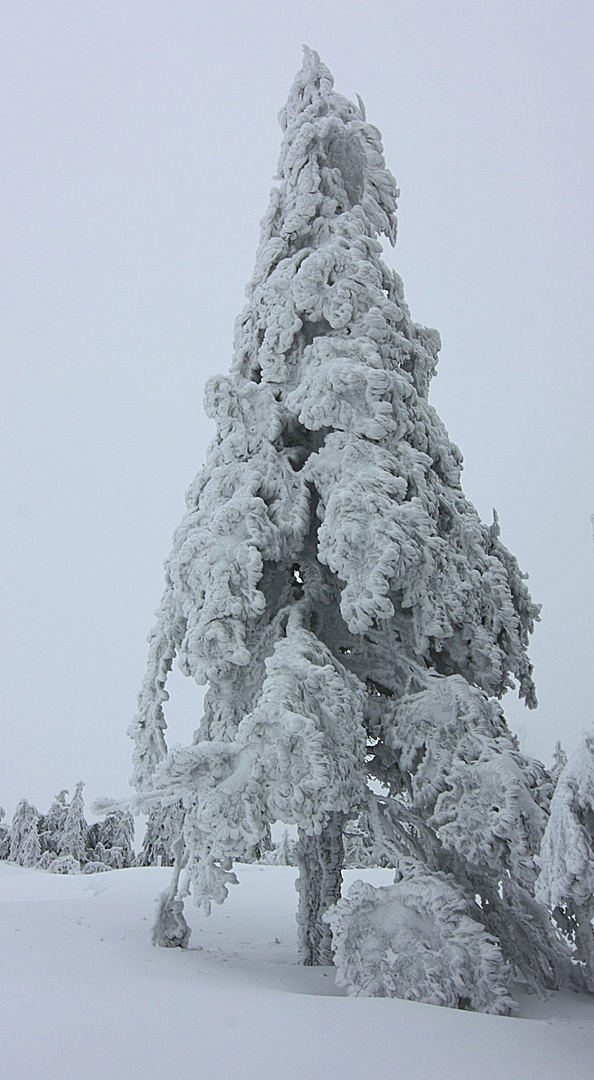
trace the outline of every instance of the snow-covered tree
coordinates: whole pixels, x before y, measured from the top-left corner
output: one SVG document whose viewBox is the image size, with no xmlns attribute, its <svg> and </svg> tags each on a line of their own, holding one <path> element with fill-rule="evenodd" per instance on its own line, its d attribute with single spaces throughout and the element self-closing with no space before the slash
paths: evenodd
<svg viewBox="0 0 594 1080">
<path fill-rule="evenodd" d="M 552 801 L 550 817 L 544 835 L 540 857 L 541 869 L 536 888 L 536 895 L 550 908 L 559 927 L 575 948 L 575 959 L 584 967 L 588 988 L 594 992 L 594 931 L 592 923 L 594 916 L 594 731 L 590 731 L 584 738 L 561 772 Z"/>
<path fill-rule="evenodd" d="M 295 844 L 289 834 L 289 830 L 285 828 L 279 841 L 275 846 L 272 853 L 274 865 L 290 866 L 294 866 L 296 858 L 295 851 Z"/>
<path fill-rule="evenodd" d="M 84 807 L 84 801 L 82 793 L 84 784 L 81 780 L 76 786 L 70 803 L 68 807 L 59 841 L 59 856 L 70 856 L 80 864 L 84 864 L 87 859 L 87 849 L 86 840 L 88 825 L 85 818 Z"/>
<path fill-rule="evenodd" d="M 551 769 L 551 778 L 554 784 L 556 785 L 562 772 L 566 765 L 568 760 L 567 754 L 563 748 L 559 739 L 556 743 L 553 758 L 553 765 Z"/>
<path fill-rule="evenodd" d="M 0 806 L 0 859 L 7 859 L 10 852 L 10 830 L 4 825 L 2 823 L 5 817 L 5 809 Z"/>
<path fill-rule="evenodd" d="M 55 797 L 46 815 L 42 815 L 25 799 L 21 800 L 16 809 L 10 831 L 0 824 L 0 858 L 8 858 L 24 866 L 31 867 L 35 866 L 53 873 L 68 874 L 77 872 L 93 873 L 112 868 L 128 867 L 134 863 L 133 839 L 134 835 L 134 820 L 129 810 L 113 809 L 104 820 L 88 827 L 85 818 L 82 790 L 84 786 L 82 781 L 76 786 L 71 802 L 68 802 L 68 792 L 65 788 Z M 0 807 L 0 823 L 5 812 Z"/>
<path fill-rule="evenodd" d="M 36 808 L 25 799 L 21 799 L 18 803 L 13 816 L 10 833 L 10 860 L 19 864 L 24 867 L 32 868 L 37 865 L 41 856 L 41 846 L 38 831 L 38 827 L 41 817 Z"/>
<path fill-rule="evenodd" d="M 113 849 L 120 849 L 122 853 L 123 866 L 131 866 L 134 856 L 134 820 L 132 814 L 128 811 L 115 811 L 107 815 L 100 830 L 100 838 L 102 842 Z"/>
<path fill-rule="evenodd" d="M 134 820 L 132 815 L 128 810 L 115 809 L 108 813 L 103 821 L 95 823 L 88 828 L 86 836 L 87 858 L 97 863 L 104 863 L 109 867 L 116 869 L 128 867 L 134 863 Z"/>
<path fill-rule="evenodd" d="M 343 834 L 344 854 L 344 866 L 357 868 L 381 865 L 385 865 L 385 861 L 376 853 L 372 829 L 370 823 L 368 811 L 364 810 L 346 823 Z"/>
<path fill-rule="evenodd" d="M 179 803 L 152 807 L 148 816 L 142 848 L 135 860 L 137 866 L 172 866 L 174 862 L 172 847 L 181 834 L 183 825 L 183 808 Z"/>
<path fill-rule="evenodd" d="M 134 780 L 146 812 L 159 801 L 181 800 L 183 808 L 183 883 L 163 900 L 164 943 L 182 942 L 177 903 L 190 890 L 205 909 L 226 897 L 233 859 L 251 858 L 275 820 L 298 826 L 300 954 L 304 964 L 326 963 L 332 959 L 331 932 L 323 914 L 340 898 L 344 827 L 364 811 L 375 828 L 374 844 L 387 862 L 416 859 L 416 883 L 435 872 L 442 893 L 453 879 L 456 900 L 502 951 L 501 972 L 512 959 L 535 985 L 559 982 L 563 961 L 533 895 L 534 859 L 546 820 L 551 789 L 544 768 L 522 757 L 494 702 L 515 684 L 530 707 L 536 703 L 526 646 L 537 612 L 515 559 L 501 543 L 497 519 L 485 526 L 461 489 L 461 456 L 427 398 L 440 344 L 438 333 L 412 322 L 399 277 L 382 262 L 380 235 L 395 243 L 397 187 L 385 165 L 379 132 L 366 121 L 365 110 L 334 91 L 331 73 L 308 49 L 279 121 L 284 132 L 276 185 L 265 217 L 246 309 L 237 321 L 232 371 L 207 383 L 205 405 L 217 428 L 204 466 L 187 493 L 187 513 L 176 533 L 132 735 L 136 743 Z M 183 673 L 207 687 L 203 717 L 191 746 L 166 751 L 166 678 L 175 658 Z M 467 924 L 451 916 L 448 932 L 456 925 L 467 942 Z M 372 780 L 384 784 L 385 796 L 374 795 Z M 479 946 L 488 968 L 489 947 Z"/>
<path fill-rule="evenodd" d="M 55 797 L 47 813 L 41 821 L 39 831 L 43 853 L 58 855 L 60 851 L 61 839 L 68 811 L 68 793 L 67 789 L 62 789 Z"/>
</svg>

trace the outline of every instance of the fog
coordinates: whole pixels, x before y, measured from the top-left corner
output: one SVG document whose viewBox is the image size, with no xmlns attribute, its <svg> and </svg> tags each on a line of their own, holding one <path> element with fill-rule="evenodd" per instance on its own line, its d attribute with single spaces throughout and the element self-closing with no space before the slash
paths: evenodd
<svg viewBox="0 0 594 1080">
<path fill-rule="evenodd" d="M 201 409 L 204 380 L 230 365 L 233 321 L 242 307 L 281 140 L 276 118 L 300 63 L 302 41 L 321 52 L 341 93 L 363 96 L 369 120 L 382 130 L 386 159 L 401 188 L 398 245 L 385 256 L 401 275 L 414 319 L 439 328 L 444 346 L 431 398 L 465 457 L 464 489 L 487 521 L 497 507 L 504 541 L 530 575 L 532 596 L 544 606 L 531 650 L 541 706 L 532 714 L 506 695 L 505 711 L 528 751 L 548 761 L 558 737 L 570 751 L 594 719 L 590 699 L 594 626 L 592 334 L 593 249 L 592 168 L 594 17 L 589 3 L 432 0 L 298 3 L 101 0 L 100 4 L 21 0 L 0 13 L 3 279 L 0 523 L 2 664 L 0 802 L 10 813 L 22 795 L 44 810 L 55 792 L 85 778 L 88 797 L 127 794 L 131 746 L 125 734 L 145 665 L 145 641 L 162 589 L 162 563 L 183 510 L 183 493 L 203 460 L 212 430 Z M 201 715 L 198 688 L 174 675 L 170 741 L 186 741 Z"/>
</svg>

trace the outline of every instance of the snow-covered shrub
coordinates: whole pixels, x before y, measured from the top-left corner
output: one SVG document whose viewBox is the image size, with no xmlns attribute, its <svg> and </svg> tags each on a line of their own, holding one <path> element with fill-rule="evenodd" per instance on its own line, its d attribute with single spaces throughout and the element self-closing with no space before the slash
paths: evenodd
<svg viewBox="0 0 594 1080">
<path fill-rule="evenodd" d="M 332 928 L 338 983 L 354 996 L 393 996 L 427 1003 L 494 1013 L 508 1013 L 513 1003 L 508 992 L 509 973 L 498 946 L 481 925 L 469 917 L 467 901 L 451 877 L 442 873 L 432 873 L 410 860 L 403 860 L 395 885 L 377 888 L 362 881 L 355 882 L 347 893 L 325 916 Z"/>
<path fill-rule="evenodd" d="M 121 852 L 118 857 L 120 865 L 124 867 L 130 866 L 134 859 L 134 820 L 130 811 L 116 810 L 109 813 L 100 825 L 99 832 L 99 840 L 106 849 Z"/>
<path fill-rule="evenodd" d="M 70 854 L 66 854 L 52 859 L 49 863 L 47 867 L 50 873 L 64 875 L 79 874 L 81 871 L 81 863 Z"/>
<path fill-rule="evenodd" d="M 112 868 L 109 864 L 103 861 L 87 861 L 82 868 L 82 874 L 92 874 L 105 872 L 109 872 Z"/>
</svg>

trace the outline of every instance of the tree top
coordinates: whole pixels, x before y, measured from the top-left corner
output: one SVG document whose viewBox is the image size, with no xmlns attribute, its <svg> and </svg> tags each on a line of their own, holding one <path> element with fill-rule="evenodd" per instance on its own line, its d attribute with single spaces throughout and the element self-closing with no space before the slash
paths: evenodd
<svg viewBox="0 0 594 1080">
<path fill-rule="evenodd" d="M 322 209 L 318 195 L 336 193 L 337 181 L 343 196 L 341 211 L 346 212 L 361 207 L 373 230 L 385 234 L 393 245 L 396 238 L 396 202 L 399 192 L 394 178 L 385 165 L 380 133 L 373 125 L 367 123 L 362 100 L 355 104 L 334 90 L 334 77 L 316 52 L 304 45 L 304 60 L 290 90 L 287 102 L 279 113 L 279 122 L 284 134 L 278 165 L 278 179 L 282 181 L 282 191 L 290 205 L 290 193 L 299 194 L 298 204 L 311 210 L 315 204 L 317 217 Z M 304 214 L 304 227 L 311 225 L 311 214 Z M 323 215 L 328 214 L 328 206 L 323 203 Z"/>
</svg>

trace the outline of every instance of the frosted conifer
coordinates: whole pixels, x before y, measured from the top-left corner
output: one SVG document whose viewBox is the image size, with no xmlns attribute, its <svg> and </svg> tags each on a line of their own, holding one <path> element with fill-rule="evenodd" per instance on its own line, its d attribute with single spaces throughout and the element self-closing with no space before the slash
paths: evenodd
<svg viewBox="0 0 594 1080">
<path fill-rule="evenodd" d="M 86 839 L 88 826 L 84 814 L 84 801 L 82 793 L 84 784 L 81 780 L 76 786 L 64 820 L 64 824 L 59 843 L 59 856 L 70 856 L 80 864 L 84 864 L 87 858 L 87 852 Z"/>
<path fill-rule="evenodd" d="M 355 817 L 347 822 L 343 833 L 344 851 L 344 867 L 357 868 L 382 865 L 382 859 L 377 854 L 374 848 L 373 836 L 369 820 L 369 815 L 368 811 L 363 811 Z"/>
<path fill-rule="evenodd" d="M 95 862 L 104 863 L 110 868 L 118 869 L 131 866 L 134 861 L 134 821 L 131 813 L 127 810 L 115 809 L 106 815 L 104 821 L 94 823 L 87 831 L 86 837 L 87 857 Z"/>
<path fill-rule="evenodd" d="M 0 860 L 8 858 L 10 851 L 10 830 L 4 825 L 2 823 L 5 817 L 5 811 L 3 807 L 0 807 Z"/>
<path fill-rule="evenodd" d="M 291 866 L 295 865 L 295 844 L 290 838 L 288 829 L 285 828 L 279 843 L 275 846 L 274 855 L 274 865 Z"/>
<path fill-rule="evenodd" d="M 174 862 L 172 847 L 181 834 L 183 821 L 183 808 L 178 804 L 152 807 L 148 816 L 142 848 L 135 860 L 137 866 L 171 866 Z"/>
<path fill-rule="evenodd" d="M 440 344 L 438 333 L 412 322 L 399 277 L 382 262 L 380 235 L 395 243 L 397 185 L 384 163 L 380 135 L 357 106 L 334 91 L 331 73 L 309 49 L 280 116 L 283 137 L 276 186 L 271 192 L 244 312 L 237 321 L 231 373 L 209 379 L 204 403 L 217 428 L 205 464 L 187 493 L 187 510 L 166 565 L 166 587 L 149 644 L 149 661 L 131 734 L 136 742 L 134 782 L 148 811 L 161 799 L 183 803 L 184 884 L 163 909 L 163 939 L 184 943 L 173 905 L 190 890 L 205 909 L 226 897 L 233 859 L 251 859 L 276 819 L 298 827 L 300 953 L 304 964 L 331 962 L 331 933 L 323 913 L 340 898 L 344 825 L 364 811 L 375 831 L 374 842 L 384 861 L 416 860 L 419 872 L 451 875 L 471 917 L 491 935 L 498 929 L 535 983 L 554 984 L 563 965 L 547 927 L 534 916 L 534 857 L 546 820 L 551 787 L 544 769 L 522 757 L 493 699 L 515 685 L 531 708 L 536 702 L 526 646 L 537 612 L 515 559 L 501 543 L 498 521 L 486 527 L 461 490 L 461 456 L 427 398 Z M 175 659 L 183 673 L 208 686 L 202 720 L 190 747 L 166 750 L 166 679 Z M 370 789 L 368 777 L 379 779 L 389 793 L 380 799 Z M 423 722 L 424 741 L 414 744 L 413 715 Z M 503 877 L 511 883 L 501 899 Z"/>
<path fill-rule="evenodd" d="M 39 863 L 42 854 L 40 841 L 36 823 L 32 823 L 25 836 L 18 860 L 23 867 L 30 868 L 36 867 Z"/>
<path fill-rule="evenodd" d="M 24 798 L 16 806 L 11 825 L 10 852 L 10 860 L 28 868 L 36 866 L 41 856 L 41 848 L 38 831 L 38 827 L 41 817 L 36 808 Z"/>
<path fill-rule="evenodd" d="M 563 748 L 561 742 L 557 740 L 555 747 L 553 758 L 553 765 L 551 769 L 551 777 L 554 784 L 556 785 L 562 772 L 566 765 L 568 760 L 567 754 Z"/>
<path fill-rule="evenodd" d="M 575 947 L 577 960 L 583 965 L 589 990 L 594 991 L 594 931 L 592 923 L 594 916 L 594 731 L 590 731 L 584 738 L 561 772 L 552 802 L 550 816 L 543 840 L 540 858 L 541 869 L 536 888 L 536 895 L 551 909 L 559 927 Z"/>
<path fill-rule="evenodd" d="M 42 820 L 40 828 L 40 838 L 44 854 L 47 852 L 59 855 L 61 839 L 68 811 L 67 797 L 69 792 L 63 788 L 55 797 L 47 813 Z"/>
</svg>

